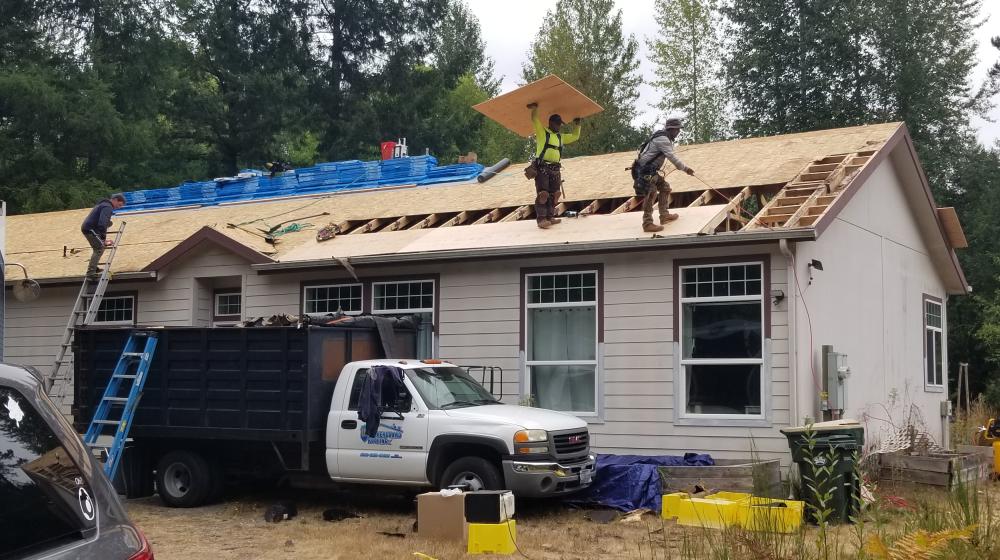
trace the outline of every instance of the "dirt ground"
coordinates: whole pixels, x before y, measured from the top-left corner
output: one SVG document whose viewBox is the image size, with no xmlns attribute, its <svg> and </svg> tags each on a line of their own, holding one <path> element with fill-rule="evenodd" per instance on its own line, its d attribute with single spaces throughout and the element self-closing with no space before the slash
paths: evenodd
<svg viewBox="0 0 1000 560">
<path fill-rule="evenodd" d="M 274 491 L 264 493 L 233 495 L 223 503 L 194 509 L 175 509 L 164 507 L 156 497 L 127 501 L 127 507 L 132 520 L 141 527 L 150 541 L 157 560 L 189 560 L 203 558 L 243 560 L 260 559 L 305 559 L 418 558 L 412 553 L 419 552 L 438 560 L 446 560 L 467 557 L 464 543 L 439 542 L 418 537 L 412 530 L 417 512 L 411 498 L 389 493 L 375 498 L 363 493 L 332 493 L 328 491 Z M 650 514 L 633 523 L 618 521 L 602 524 L 588 519 L 589 512 L 550 502 L 518 502 L 517 542 L 524 555 L 534 559 L 650 558 L 649 539 L 655 539 L 658 548 L 663 547 L 663 527 L 658 516 Z M 263 514 L 274 501 L 292 499 L 298 507 L 298 517 L 279 523 L 264 522 Z M 333 506 L 361 514 L 361 518 L 331 522 L 323 521 L 322 511 Z M 476 555 L 482 559 L 495 558 L 488 555 Z"/>
<path fill-rule="evenodd" d="M 238 560 L 275 559 L 389 559 L 418 558 L 417 552 L 436 560 L 468 558 L 464 543 L 441 542 L 418 537 L 413 530 L 416 513 L 414 499 L 387 490 L 381 491 L 364 488 L 352 492 L 234 489 L 224 503 L 194 509 L 175 509 L 164 507 L 156 496 L 126 502 L 132 520 L 143 529 L 158 560 L 190 560 L 204 558 Z M 555 501 L 534 502 L 523 500 L 517 502 L 517 543 L 525 557 L 532 560 L 661 559 L 720 556 L 709 550 L 756 549 L 761 543 L 746 542 L 740 535 L 726 535 L 711 529 L 682 527 L 651 513 L 628 522 L 620 518 L 605 524 L 589 519 L 596 511 L 575 509 Z M 947 512 L 947 494 L 934 488 L 904 486 L 884 494 L 911 504 L 921 500 L 942 504 Z M 915 515 L 912 509 L 881 509 L 879 524 L 883 531 L 912 530 Z M 296 503 L 299 515 L 291 520 L 273 524 L 264 521 L 264 511 L 279 500 L 290 500 Z M 831 535 L 839 551 L 849 553 L 857 548 L 856 525 L 831 527 Z M 994 483 L 984 485 L 979 493 L 992 495 L 991 517 L 1000 515 L 1000 484 Z M 356 513 L 362 517 L 331 522 L 323 521 L 323 511 L 331 507 Z M 782 554 L 749 555 L 762 558 L 797 558 L 801 556 L 786 545 Z M 810 527 L 798 537 L 812 543 L 817 536 L 816 527 Z M 502 558 L 482 554 L 473 558 Z M 690 554 L 692 547 L 704 552 Z"/>
</svg>

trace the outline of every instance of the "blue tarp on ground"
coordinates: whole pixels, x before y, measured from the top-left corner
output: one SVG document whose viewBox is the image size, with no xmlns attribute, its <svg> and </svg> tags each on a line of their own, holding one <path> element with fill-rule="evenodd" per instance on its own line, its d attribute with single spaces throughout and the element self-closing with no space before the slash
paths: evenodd
<svg viewBox="0 0 1000 560">
<path fill-rule="evenodd" d="M 597 454 L 594 482 L 588 489 L 572 496 L 570 503 L 589 505 L 600 505 L 624 511 L 630 511 L 640 508 L 647 508 L 659 512 L 662 492 L 658 466 L 714 466 L 714 460 L 707 454 L 688 453 L 683 456 L 650 456 Z"/>
</svg>

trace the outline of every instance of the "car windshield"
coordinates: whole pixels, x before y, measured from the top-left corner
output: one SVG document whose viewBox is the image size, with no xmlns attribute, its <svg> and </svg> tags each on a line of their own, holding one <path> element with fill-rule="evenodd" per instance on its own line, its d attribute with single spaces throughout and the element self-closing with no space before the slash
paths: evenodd
<svg viewBox="0 0 1000 560">
<path fill-rule="evenodd" d="M 461 368 L 452 366 L 447 367 L 419 368 L 405 371 L 407 375 L 424 401 L 430 409 L 448 409 L 499 403 L 499 401 Z"/>
</svg>

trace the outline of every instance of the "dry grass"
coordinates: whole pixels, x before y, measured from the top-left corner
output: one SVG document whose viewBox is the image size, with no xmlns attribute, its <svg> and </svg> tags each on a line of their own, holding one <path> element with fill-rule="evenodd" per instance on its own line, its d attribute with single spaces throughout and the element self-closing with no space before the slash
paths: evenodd
<svg viewBox="0 0 1000 560">
<path fill-rule="evenodd" d="M 202 558 L 247 560 L 281 558 L 311 559 L 414 558 L 412 552 L 421 552 L 439 560 L 466 557 L 464 543 L 440 542 L 419 537 L 411 530 L 416 517 L 414 504 L 405 497 L 389 494 L 373 498 L 361 492 L 346 494 L 311 491 L 285 491 L 235 497 L 224 503 L 195 509 L 174 509 L 163 507 L 156 497 L 129 501 L 127 505 L 131 518 L 148 535 L 157 560 L 187 560 Z M 648 558 L 650 530 L 660 529 L 659 518 L 647 514 L 640 523 L 628 524 L 618 522 L 602 525 L 588 520 L 584 511 L 568 509 L 557 503 L 518 503 L 518 545 L 532 559 L 638 558 L 640 541 Z M 266 523 L 262 513 L 277 499 L 291 499 L 297 503 L 299 514 L 294 520 L 278 523 Z M 322 512 L 329 507 L 345 508 L 361 514 L 364 518 L 330 522 L 322 520 Z M 405 534 L 403 538 L 384 535 L 378 531 Z M 662 543 L 662 538 L 653 533 L 653 539 Z"/>
<path fill-rule="evenodd" d="M 956 414 L 955 420 L 951 426 L 951 445 L 974 445 L 978 428 L 985 425 L 989 419 L 1000 417 L 1000 412 L 989 407 L 981 395 L 973 401 L 969 411 L 963 410 Z"/>
<path fill-rule="evenodd" d="M 410 498 L 361 489 L 350 494 L 314 491 L 244 492 L 222 504 L 188 510 L 164 508 L 156 497 L 127 502 L 131 518 L 146 532 L 158 560 L 225 559 L 377 559 L 414 558 L 413 551 L 441 560 L 467 557 L 464 544 L 426 540 L 411 532 L 416 510 Z M 518 502 L 518 544 L 527 557 L 536 560 L 619 558 L 642 559 L 695 559 L 784 560 L 825 557 L 816 551 L 817 528 L 809 527 L 798 534 L 783 536 L 682 527 L 649 514 L 636 523 L 599 524 L 589 520 L 585 511 L 571 509 L 554 502 Z M 856 525 L 830 527 L 828 538 L 833 545 L 828 558 L 865 558 L 858 545 L 875 533 L 886 536 L 888 542 L 918 528 L 934 528 L 937 522 L 927 516 L 953 516 L 955 504 L 944 491 L 913 486 L 884 487 L 879 493 L 885 498 L 866 517 L 863 535 Z M 293 520 L 274 524 L 263 521 L 263 511 L 276 500 L 295 500 L 300 514 Z M 322 520 L 322 511 L 330 506 L 356 511 L 365 517 L 330 523 Z M 1000 502 L 1000 485 L 986 483 L 978 492 L 991 494 L 994 505 Z M 978 560 L 999 558 L 995 545 Z M 377 532 L 402 533 L 403 538 L 384 535 Z"/>
</svg>

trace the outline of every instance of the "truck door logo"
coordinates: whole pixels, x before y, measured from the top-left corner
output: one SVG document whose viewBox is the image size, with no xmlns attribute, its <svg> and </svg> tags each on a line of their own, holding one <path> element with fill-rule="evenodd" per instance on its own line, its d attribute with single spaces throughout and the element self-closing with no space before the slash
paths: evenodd
<svg viewBox="0 0 1000 560">
<path fill-rule="evenodd" d="M 403 427 L 394 423 L 392 424 L 380 424 L 379 429 L 374 436 L 369 437 L 366 432 L 366 424 L 361 424 L 359 431 L 361 440 L 365 443 L 371 445 L 387 446 L 392 444 L 396 440 L 403 438 Z"/>
</svg>

